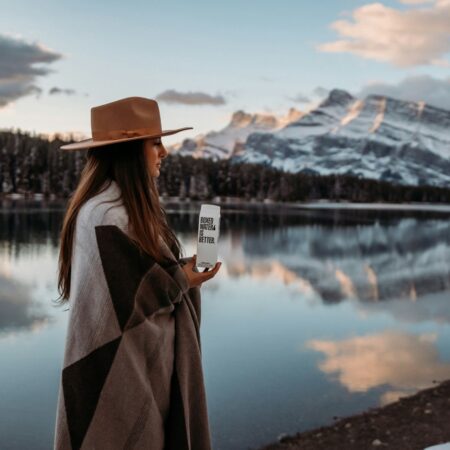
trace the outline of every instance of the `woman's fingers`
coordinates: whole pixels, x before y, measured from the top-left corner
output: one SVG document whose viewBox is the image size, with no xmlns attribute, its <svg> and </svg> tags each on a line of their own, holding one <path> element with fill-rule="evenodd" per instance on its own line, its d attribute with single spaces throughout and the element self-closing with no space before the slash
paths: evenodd
<svg viewBox="0 0 450 450">
<path fill-rule="evenodd" d="M 196 265 L 196 255 L 195 253 L 190 261 L 193 267 L 193 269 Z M 219 267 L 220 268 L 221 263 L 217 262 L 213 269 L 214 271 L 217 267 L 216 273 Z M 209 272 L 210 270 L 210 268 L 206 268 L 202 271 L 204 272 L 199 272 L 202 273 Z"/>
<path fill-rule="evenodd" d="M 214 277 L 217 273 L 222 263 L 218 261 L 215 266 L 211 269 L 212 268 L 205 268 L 202 272 L 196 269 L 196 256 L 195 253 L 188 263 L 189 267 L 182 269 L 188 272 L 187 275 L 190 280 L 193 286 L 201 286 L 202 283 Z"/>
<path fill-rule="evenodd" d="M 190 261 L 189 262 L 189 263 L 191 266 L 192 271 L 198 273 L 199 273 L 199 271 L 196 267 L 196 255 L 194 254 Z"/>
<path fill-rule="evenodd" d="M 203 279 L 203 281 L 213 278 L 217 273 L 222 263 L 218 261 L 212 270 L 209 270 L 209 268 L 207 268 L 201 273 L 204 274 L 205 274 L 205 277 Z M 208 271 L 208 272 L 206 275 L 205 273 Z"/>
</svg>

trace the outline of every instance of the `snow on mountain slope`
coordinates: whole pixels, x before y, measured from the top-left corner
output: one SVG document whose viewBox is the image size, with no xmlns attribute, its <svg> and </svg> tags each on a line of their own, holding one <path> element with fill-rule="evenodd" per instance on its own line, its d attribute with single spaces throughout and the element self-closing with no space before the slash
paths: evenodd
<svg viewBox="0 0 450 450">
<path fill-rule="evenodd" d="M 234 113 L 230 122 L 224 129 L 186 140 L 169 150 L 173 153 L 188 154 L 198 158 L 229 159 L 233 162 L 248 162 L 264 164 L 294 173 L 303 171 L 324 174 L 349 174 L 402 184 L 450 186 L 450 112 L 422 102 L 412 102 L 374 94 L 360 99 L 341 89 L 333 89 L 325 100 L 309 112 L 303 113 L 292 108 L 284 118 L 265 114 L 248 114 L 242 111 Z"/>
<path fill-rule="evenodd" d="M 169 152 L 173 154 L 187 155 L 191 155 L 197 158 L 204 157 L 215 159 L 226 159 L 239 154 L 241 149 L 247 138 L 251 133 L 276 131 L 301 117 L 302 113 L 294 108 L 291 108 L 286 116 L 278 117 L 273 115 L 260 113 L 250 114 L 240 110 L 233 114 L 229 124 L 220 131 L 212 131 L 204 135 L 200 135 L 192 139 L 186 139 L 180 144 L 176 144 L 168 148 Z"/>
<path fill-rule="evenodd" d="M 316 108 L 285 127 L 270 133 L 255 133 L 248 136 L 244 149 L 235 161 L 240 161 L 264 163 L 290 172 L 311 171 L 322 174 L 341 173 L 351 174 L 404 184 L 425 184 L 450 186 L 450 111 L 439 109 L 421 102 L 411 102 L 378 95 L 370 95 L 363 99 L 358 99 L 344 91 L 335 89 L 331 91 L 327 99 Z"/>
</svg>

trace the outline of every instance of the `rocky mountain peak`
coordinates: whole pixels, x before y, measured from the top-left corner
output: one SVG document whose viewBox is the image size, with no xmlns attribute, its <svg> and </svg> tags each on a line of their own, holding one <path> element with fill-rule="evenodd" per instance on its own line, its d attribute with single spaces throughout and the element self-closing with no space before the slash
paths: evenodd
<svg viewBox="0 0 450 450">
<path fill-rule="evenodd" d="M 230 121 L 229 126 L 236 127 L 243 127 L 247 126 L 251 123 L 252 119 L 252 115 L 242 110 L 237 110 L 239 111 L 234 112 Z"/>
<path fill-rule="evenodd" d="M 337 89 L 332 89 L 329 93 L 328 97 L 320 104 L 321 107 L 337 105 L 341 106 L 345 106 L 350 102 L 355 100 L 355 97 L 348 92 L 344 90 L 335 88 Z"/>
<path fill-rule="evenodd" d="M 271 114 L 257 113 L 251 114 L 247 113 L 242 110 L 237 110 L 239 111 L 234 112 L 229 123 L 229 127 L 240 128 L 245 128 L 252 125 L 258 128 L 264 128 L 271 129 L 277 127 L 277 118 Z"/>
</svg>

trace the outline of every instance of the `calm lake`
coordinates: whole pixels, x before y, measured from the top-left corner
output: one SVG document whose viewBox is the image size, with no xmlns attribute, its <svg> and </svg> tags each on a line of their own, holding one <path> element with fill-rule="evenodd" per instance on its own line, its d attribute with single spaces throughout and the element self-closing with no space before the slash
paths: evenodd
<svg viewBox="0 0 450 450">
<path fill-rule="evenodd" d="M 450 212 L 440 212 L 348 209 L 286 209 L 269 205 L 245 209 L 222 205 L 219 259 L 223 264 L 217 276 L 202 286 L 202 354 L 213 445 L 215 450 L 255 449 L 276 440 L 283 433 L 290 434 L 333 422 L 333 416 L 343 416 L 388 403 L 450 377 Z M 51 300 L 57 298 L 57 259 L 64 204 L 17 201 L 2 204 L 0 213 L 0 449 L 5 450 L 48 450 L 52 448 L 59 379 L 62 365 L 68 312 L 53 306 Z M 188 255 L 195 254 L 199 203 L 179 207 L 168 204 L 169 220 Z"/>
</svg>

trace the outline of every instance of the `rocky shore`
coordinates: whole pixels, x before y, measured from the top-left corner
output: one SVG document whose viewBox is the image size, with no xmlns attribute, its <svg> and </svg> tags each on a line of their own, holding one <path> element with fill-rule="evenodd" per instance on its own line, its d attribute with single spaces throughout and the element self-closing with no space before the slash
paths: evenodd
<svg viewBox="0 0 450 450">
<path fill-rule="evenodd" d="M 450 441 L 450 379 L 434 387 L 422 390 L 411 396 L 402 398 L 395 402 L 378 408 L 371 409 L 363 413 L 336 420 L 333 425 L 323 427 L 283 437 L 278 442 L 260 448 L 260 450 L 361 450 L 382 449 L 405 450 L 422 450 L 427 447 Z"/>
</svg>

